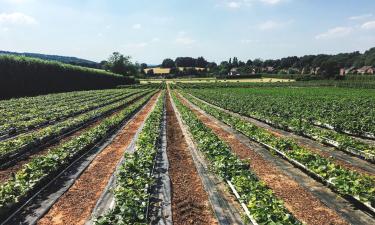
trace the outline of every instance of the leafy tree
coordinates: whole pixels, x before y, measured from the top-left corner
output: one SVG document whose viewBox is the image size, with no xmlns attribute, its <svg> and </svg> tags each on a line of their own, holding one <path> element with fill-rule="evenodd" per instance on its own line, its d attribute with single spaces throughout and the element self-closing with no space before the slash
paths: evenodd
<svg viewBox="0 0 375 225">
<path fill-rule="evenodd" d="M 373 48 L 372 48 L 365 52 L 364 55 L 365 59 L 364 64 L 368 66 L 374 66 L 375 68 L 375 47 Z"/>
<path fill-rule="evenodd" d="M 212 63 L 208 63 L 207 68 L 210 68 L 208 69 L 213 70 L 217 68 L 218 67 L 216 63 L 214 62 L 210 62 Z"/>
<path fill-rule="evenodd" d="M 227 75 L 229 72 L 231 68 L 231 64 L 228 63 L 230 62 L 224 61 L 218 66 L 219 74 L 222 75 Z"/>
<path fill-rule="evenodd" d="M 149 66 L 145 63 L 141 63 L 143 64 L 140 64 L 140 69 L 144 70 L 145 69 Z"/>
<path fill-rule="evenodd" d="M 120 74 L 125 76 L 126 75 L 136 75 L 138 71 L 136 66 L 130 61 L 131 57 L 129 56 L 125 56 L 121 54 L 118 52 L 114 52 L 109 58 L 104 67 L 114 73 Z"/>
<path fill-rule="evenodd" d="M 150 69 L 147 71 L 147 75 L 152 76 L 154 75 L 154 73 L 153 69 Z"/>
<path fill-rule="evenodd" d="M 246 65 L 243 61 L 239 61 L 238 63 L 238 67 L 242 67 Z"/>
<path fill-rule="evenodd" d="M 176 67 L 173 67 L 172 69 L 171 67 L 170 74 L 179 75 L 180 74 L 180 70 Z"/>
<path fill-rule="evenodd" d="M 262 60 L 258 58 L 259 59 L 255 59 L 253 62 L 253 66 L 257 67 L 261 67 L 263 63 L 263 61 Z"/>
<path fill-rule="evenodd" d="M 252 66 L 253 65 L 253 61 L 249 59 L 248 61 L 247 59 L 246 66 Z"/>
<path fill-rule="evenodd" d="M 339 74 L 340 67 L 338 63 L 336 61 L 332 60 L 330 60 L 323 62 L 321 65 L 321 70 L 323 71 L 323 75 L 328 78 L 330 77 L 334 77 L 335 75 Z"/>
<path fill-rule="evenodd" d="M 234 67 L 238 67 L 239 65 L 237 57 L 235 57 L 234 56 L 233 61 L 231 66 Z"/>
<path fill-rule="evenodd" d="M 207 67 L 208 63 L 204 58 L 205 57 L 198 57 L 196 60 L 195 65 L 196 67 L 205 68 Z"/>
<path fill-rule="evenodd" d="M 172 68 L 176 67 L 175 63 L 172 59 L 168 58 L 166 59 L 164 59 L 161 66 L 163 68 Z"/>
<path fill-rule="evenodd" d="M 177 67 L 195 67 L 196 63 L 196 60 L 194 58 L 190 57 L 178 57 L 177 59 L 176 57 L 175 63 Z"/>
</svg>

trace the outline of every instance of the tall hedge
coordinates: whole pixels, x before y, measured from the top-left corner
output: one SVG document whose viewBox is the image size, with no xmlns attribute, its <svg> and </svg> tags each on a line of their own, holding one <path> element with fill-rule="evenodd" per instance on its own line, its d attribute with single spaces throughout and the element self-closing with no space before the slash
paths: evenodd
<svg viewBox="0 0 375 225">
<path fill-rule="evenodd" d="M 137 81 L 131 77 L 125 77 L 104 71 L 71 65 L 53 61 L 49 61 L 21 56 L 2 55 L 4 56 L 0 56 L 0 99 L 15 97 L 36 95 L 60 92 L 99 89 L 106 89 L 115 87 L 119 85 L 133 84 Z"/>
</svg>

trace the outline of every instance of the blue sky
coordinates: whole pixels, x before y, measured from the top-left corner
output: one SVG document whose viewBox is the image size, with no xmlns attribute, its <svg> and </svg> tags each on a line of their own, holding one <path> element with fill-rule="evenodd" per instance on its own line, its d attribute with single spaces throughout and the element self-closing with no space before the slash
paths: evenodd
<svg viewBox="0 0 375 225">
<path fill-rule="evenodd" d="M 173 58 L 180 56 L 202 56 L 211 61 L 219 62 L 235 56 L 242 60 L 258 58 L 266 59 L 297 55 L 362 51 L 375 46 L 375 0 L 369 0 L 131 0 L 0 0 L 0 50 L 26 52 L 33 52 L 73 56 L 99 61 L 106 58 L 115 50 L 133 57 L 134 61 L 156 64 L 168 57 Z"/>
</svg>

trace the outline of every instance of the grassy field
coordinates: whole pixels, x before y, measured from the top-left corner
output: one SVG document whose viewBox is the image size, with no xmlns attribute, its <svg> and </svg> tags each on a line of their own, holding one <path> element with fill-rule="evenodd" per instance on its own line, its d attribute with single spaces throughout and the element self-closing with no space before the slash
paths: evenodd
<svg viewBox="0 0 375 225">
<path fill-rule="evenodd" d="M 294 82 L 294 80 L 284 79 L 267 78 L 253 79 L 239 79 L 221 80 L 214 78 L 191 78 L 189 79 L 142 79 L 140 80 L 141 84 L 154 83 L 160 83 L 164 81 L 168 83 L 175 83 L 179 82 L 184 83 L 204 83 L 223 82 L 229 82 L 233 83 L 240 82 L 253 82 L 257 83 L 264 82 Z"/>
</svg>

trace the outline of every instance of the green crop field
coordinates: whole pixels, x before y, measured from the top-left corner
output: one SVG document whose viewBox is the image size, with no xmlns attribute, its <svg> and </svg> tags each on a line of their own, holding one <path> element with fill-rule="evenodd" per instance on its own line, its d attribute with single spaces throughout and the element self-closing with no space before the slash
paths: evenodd
<svg viewBox="0 0 375 225">
<path fill-rule="evenodd" d="M 146 224 L 158 217 L 160 202 L 172 202 L 171 206 L 163 209 L 166 215 L 177 213 L 174 221 L 182 221 L 185 210 L 193 212 L 195 206 L 180 206 L 194 194 L 194 203 L 201 207 L 205 202 L 220 199 L 218 203 L 208 203 L 199 216 L 208 220 L 217 220 L 212 211 L 229 210 L 228 221 L 258 224 L 314 224 L 315 216 L 326 216 L 331 223 L 343 223 L 346 219 L 321 201 L 340 207 L 349 207 L 344 215 L 356 220 L 374 221 L 371 215 L 375 205 L 375 109 L 375 89 L 326 87 L 303 87 L 297 82 L 280 83 L 266 82 L 219 82 L 213 79 L 175 79 L 165 82 L 134 86 L 125 86 L 114 89 L 60 93 L 0 101 L 0 182 L 0 218 L 4 221 L 34 221 L 50 224 L 54 217 L 61 214 L 75 224 L 83 219 L 79 216 L 70 217 L 76 207 L 87 207 L 88 222 L 99 225 L 106 224 Z M 17 212 L 26 213 L 27 207 L 34 207 L 39 210 L 51 207 L 49 211 L 40 211 L 26 217 Z M 73 182 L 67 186 L 62 180 L 69 173 Z M 48 195 L 52 194 L 53 202 L 43 200 L 46 196 L 41 190 Z M 315 187 L 320 189 L 320 196 L 313 195 Z M 69 195 L 60 194 L 56 190 L 66 190 Z M 303 201 L 304 211 L 298 212 L 302 206 L 298 201 Z M 87 206 L 87 200 L 94 202 Z"/>
<path fill-rule="evenodd" d="M 0 0 L 0 225 L 375 225 L 375 0 L 316 1 L 279 0 L 133 1 L 127 0 L 81 1 Z"/>
</svg>

